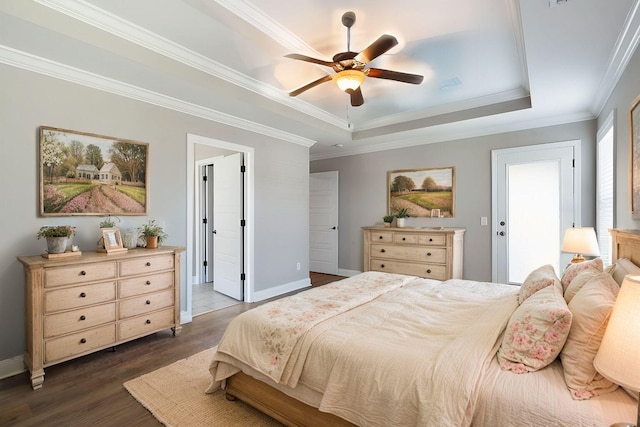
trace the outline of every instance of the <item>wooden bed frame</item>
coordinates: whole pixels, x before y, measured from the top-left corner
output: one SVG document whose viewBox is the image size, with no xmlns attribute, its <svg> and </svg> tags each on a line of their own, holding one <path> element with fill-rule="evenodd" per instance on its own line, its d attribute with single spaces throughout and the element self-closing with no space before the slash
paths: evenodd
<svg viewBox="0 0 640 427">
<path fill-rule="evenodd" d="M 354 427 L 354 424 L 332 414 L 321 412 L 316 408 L 301 402 L 246 374 L 240 372 L 227 379 L 225 391 L 227 399 L 232 400 L 239 399 L 290 427 L 338 427 L 349 426 Z M 640 267 L 640 230 L 625 230 L 611 229 L 610 233 L 612 238 L 612 261 L 622 258 L 627 258 Z"/>
</svg>

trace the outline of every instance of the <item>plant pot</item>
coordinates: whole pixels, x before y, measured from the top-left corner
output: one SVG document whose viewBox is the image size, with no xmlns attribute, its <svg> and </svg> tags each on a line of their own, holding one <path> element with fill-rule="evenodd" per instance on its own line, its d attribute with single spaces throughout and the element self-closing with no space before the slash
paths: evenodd
<svg viewBox="0 0 640 427">
<path fill-rule="evenodd" d="M 405 227 L 405 218 L 396 218 L 396 226 L 399 228 Z"/>
<path fill-rule="evenodd" d="M 391 223 L 387 222 L 384 222 L 384 227 L 388 228 L 391 227 Z"/>
<path fill-rule="evenodd" d="M 47 252 L 51 254 L 57 254 L 66 252 L 68 237 L 46 237 L 47 247 Z"/>
<path fill-rule="evenodd" d="M 158 246 L 158 236 L 147 236 L 145 237 L 146 241 L 146 248 L 153 249 L 157 248 Z"/>
</svg>

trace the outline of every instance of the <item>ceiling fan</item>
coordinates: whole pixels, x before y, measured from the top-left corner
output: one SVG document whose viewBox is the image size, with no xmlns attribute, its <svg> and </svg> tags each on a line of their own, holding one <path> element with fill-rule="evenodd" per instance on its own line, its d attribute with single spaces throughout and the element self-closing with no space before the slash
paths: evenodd
<svg viewBox="0 0 640 427">
<path fill-rule="evenodd" d="M 369 46 L 359 53 L 350 51 L 350 29 L 355 21 L 355 13 L 350 11 L 343 14 L 342 23 L 347 29 L 347 51 L 334 54 L 332 62 L 314 58 L 299 54 L 290 54 L 285 57 L 331 67 L 337 73 L 333 75 L 327 75 L 305 85 L 289 93 L 290 96 L 295 96 L 322 83 L 332 80 L 337 84 L 339 88 L 349 94 L 351 99 L 351 105 L 355 107 L 363 105 L 364 99 L 360 86 L 364 81 L 366 77 L 371 77 L 385 79 L 414 84 L 420 84 L 423 80 L 423 76 L 376 68 L 364 68 L 368 63 L 391 49 L 399 43 L 394 36 L 385 34 L 381 36 Z"/>
</svg>

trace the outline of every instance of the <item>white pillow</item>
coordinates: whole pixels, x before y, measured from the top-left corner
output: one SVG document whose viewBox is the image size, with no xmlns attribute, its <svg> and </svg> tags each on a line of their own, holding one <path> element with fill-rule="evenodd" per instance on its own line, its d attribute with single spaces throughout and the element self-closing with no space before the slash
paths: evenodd
<svg viewBox="0 0 640 427">
<path fill-rule="evenodd" d="M 607 267 L 605 271 L 611 275 L 618 285 L 621 285 L 624 277 L 628 274 L 640 275 L 640 267 L 637 266 L 629 260 L 625 258 L 618 259 L 613 265 Z"/>
<path fill-rule="evenodd" d="M 519 374 L 541 369 L 553 362 L 562 349 L 570 330 L 572 316 L 563 297 L 556 286 L 548 286 L 536 292 L 524 301 L 513 313 L 508 323 L 497 357 L 502 369 L 511 371 Z"/>
<path fill-rule="evenodd" d="M 616 389 L 617 385 L 608 380 L 596 371 L 593 361 L 598 350 L 607 326 L 609 317 L 614 305 L 619 288 L 612 277 L 606 273 L 600 273 L 593 276 L 581 287 L 567 305 L 572 312 L 573 318 L 568 338 L 560 355 L 564 371 L 565 380 L 573 398 L 577 400 L 589 399 L 594 396 L 611 392 Z M 569 290 L 583 273 L 571 282 Z"/>
</svg>

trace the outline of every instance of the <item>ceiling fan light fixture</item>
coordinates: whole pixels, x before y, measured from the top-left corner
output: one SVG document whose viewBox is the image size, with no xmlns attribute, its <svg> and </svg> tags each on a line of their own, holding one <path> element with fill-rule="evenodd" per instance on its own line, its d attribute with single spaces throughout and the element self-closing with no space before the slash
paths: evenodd
<svg viewBox="0 0 640 427">
<path fill-rule="evenodd" d="M 350 89 L 355 90 L 364 82 L 365 78 L 365 73 L 361 71 L 357 70 L 350 69 L 341 71 L 332 76 L 333 79 L 337 86 L 343 91 Z"/>
</svg>

